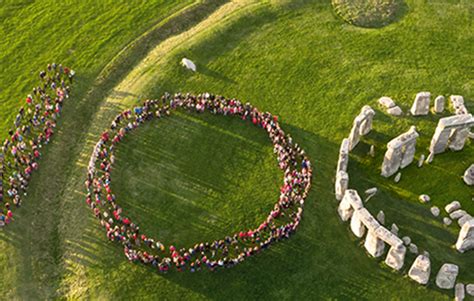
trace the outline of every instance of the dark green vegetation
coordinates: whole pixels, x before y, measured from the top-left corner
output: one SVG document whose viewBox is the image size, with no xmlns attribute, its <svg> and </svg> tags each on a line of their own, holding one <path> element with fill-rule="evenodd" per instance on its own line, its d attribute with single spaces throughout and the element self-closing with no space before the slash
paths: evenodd
<svg viewBox="0 0 474 301">
<path fill-rule="evenodd" d="M 472 113 L 474 40 L 472 32 L 472 3 L 407 1 L 407 14 L 399 22 L 377 30 L 369 30 L 348 26 L 335 16 L 330 1 L 280 1 L 251 5 L 250 1 L 241 1 L 243 10 L 213 15 L 211 26 L 194 26 L 219 5 L 197 4 L 197 13 L 168 21 L 163 18 L 185 5 L 143 2 L 140 6 L 125 7 L 123 3 L 105 4 L 103 11 L 88 3 L 71 3 L 59 8 L 48 2 L 9 4 L 1 7 L 1 31 L 9 33 L 9 43 L 1 41 L 1 89 L 2 120 L 13 117 L 14 108 L 34 84 L 37 71 L 51 60 L 66 62 L 76 70 L 79 84 L 75 87 L 73 100 L 66 105 L 57 135 L 42 160 L 40 171 L 35 175 L 27 198 L 13 225 L 0 236 L 0 292 L 4 298 L 40 299 L 61 297 L 115 299 L 330 299 L 399 299 L 404 300 L 449 299 L 452 293 L 436 290 L 432 281 L 426 289 L 386 268 L 376 260 L 370 259 L 337 216 L 333 190 L 333 181 L 339 143 L 349 132 L 352 121 L 364 104 L 374 105 L 379 96 L 390 95 L 406 112 L 416 92 L 426 90 L 436 94 L 459 94 L 464 96 Z M 145 97 L 180 91 L 210 91 L 250 101 L 260 108 L 281 116 L 284 127 L 308 153 L 315 167 L 314 183 L 299 232 L 291 239 L 233 269 L 214 273 L 160 275 L 142 266 L 128 263 L 117 245 L 110 244 L 85 205 L 83 184 L 87 159 L 98 133 L 106 127 L 115 113 Z M 118 198 L 133 219 L 140 219 L 144 227 L 170 242 L 185 246 L 194 241 L 216 238 L 259 221 L 273 203 L 281 178 L 264 133 L 240 121 L 218 117 L 181 114 L 170 119 L 146 125 L 121 146 L 114 183 Z M 447 230 L 429 214 L 429 206 L 418 204 L 417 194 L 428 193 L 439 207 L 456 198 L 472 213 L 472 191 L 461 183 L 460 176 L 474 154 L 471 142 L 462 153 L 449 153 L 438 156 L 433 165 L 419 170 L 413 166 L 403 172 L 402 181 L 397 185 L 378 176 L 385 142 L 408 128 L 414 119 L 394 119 L 377 112 L 375 131 L 356 149 L 351 163 L 352 187 L 362 189 L 376 185 L 384 190 L 367 204 L 372 212 L 383 209 L 388 223 L 396 222 L 402 235 L 410 235 L 420 248 L 430 250 L 433 262 L 432 280 L 442 262 L 451 261 L 461 265 L 460 279 L 466 283 L 474 281 L 473 252 L 460 255 L 450 248 L 456 237 L 457 225 Z M 117 85 L 156 43 L 163 45 L 164 55 L 150 66 L 136 71 L 139 83 Z M 60 45 L 74 42 L 73 34 L 90 27 L 95 38 L 77 44 L 81 49 L 69 53 L 67 48 L 51 47 L 51 38 L 62 29 L 69 39 L 54 38 Z M 433 131 L 434 117 L 415 120 L 422 134 L 418 153 L 424 150 Z M 92 15 L 87 26 L 70 25 L 69 19 L 44 18 L 53 8 L 75 20 Z M 146 46 L 129 48 L 112 61 L 124 46 L 161 21 L 154 34 L 139 38 Z M 197 63 L 198 71 L 195 75 L 180 67 L 179 62 L 184 55 Z M 189 29 L 197 31 L 175 43 L 166 37 Z M 378 157 L 371 161 L 367 155 L 368 143 L 376 143 Z M 40 26 L 20 27 L 31 16 Z M 111 91 L 114 98 L 110 101 L 102 101 Z M 112 60 L 105 73 L 98 73 Z M 107 23 L 110 18 L 124 21 Z M 14 41 L 23 39 L 24 47 Z M 106 30 L 117 30 L 114 36 Z"/>
<path fill-rule="evenodd" d="M 347 22 L 353 25 L 368 28 L 376 28 L 386 26 L 402 16 L 406 9 L 406 6 L 403 0 L 331 0 L 332 4 L 336 13 Z"/>
</svg>

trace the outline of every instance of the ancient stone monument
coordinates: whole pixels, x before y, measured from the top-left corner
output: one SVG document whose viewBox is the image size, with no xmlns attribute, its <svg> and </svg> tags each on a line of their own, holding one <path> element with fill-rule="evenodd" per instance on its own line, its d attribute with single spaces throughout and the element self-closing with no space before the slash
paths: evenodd
<svg viewBox="0 0 474 301">
<path fill-rule="evenodd" d="M 468 114 L 467 108 L 466 108 L 464 104 L 464 100 L 463 96 L 457 95 L 451 95 L 450 98 L 450 103 L 456 115 Z"/>
<path fill-rule="evenodd" d="M 430 103 L 430 96 L 431 96 L 430 92 L 421 92 L 416 95 L 416 96 L 413 104 L 410 110 L 410 111 L 413 116 L 417 116 L 426 115 L 429 113 Z"/>
<path fill-rule="evenodd" d="M 349 182 L 349 176 L 347 170 L 349 159 L 349 139 L 345 138 L 342 142 L 340 148 L 336 174 L 335 189 L 336 198 L 339 202 L 344 195 L 346 189 L 347 189 Z"/>
<path fill-rule="evenodd" d="M 389 97 L 383 96 L 378 101 L 379 104 L 385 108 L 387 113 L 393 116 L 399 116 L 403 114 L 403 112 L 400 107 L 396 105 L 394 101 Z"/>
<path fill-rule="evenodd" d="M 443 112 L 445 108 L 445 97 L 441 95 L 437 97 L 436 98 L 434 102 L 433 112 L 438 114 L 443 113 Z"/>
<path fill-rule="evenodd" d="M 397 172 L 401 168 L 403 168 L 407 166 L 413 161 L 415 153 L 416 147 L 416 140 L 419 135 L 416 131 L 416 127 L 412 126 L 409 131 L 401 135 L 390 141 L 387 145 L 388 148 L 385 154 L 384 159 L 381 170 L 382 170 L 381 175 L 385 177 L 389 177 Z"/>
<path fill-rule="evenodd" d="M 369 106 L 365 105 L 362 109 L 360 114 L 354 119 L 353 124 L 349 137 L 349 149 L 352 150 L 357 145 L 360 140 L 360 136 L 366 135 L 371 131 L 372 127 L 373 116 L 375 115 L 375 111 Z"/>
<path fill-rule="evenodd" d="M 448 147 L 454 151 L 458 151 L 462 149 L 468 137 L 470 130 L 470 128 L 474 126 L 474 117 L 470 114 L 464 114 L 460 115 L 456 115 L 448 117 L 442 118 L 439 120 L 438 125 L 434 134 L 431 141 L 430 150 L 431 154 L 438 154 L 444 152 Z"/>
</svg>

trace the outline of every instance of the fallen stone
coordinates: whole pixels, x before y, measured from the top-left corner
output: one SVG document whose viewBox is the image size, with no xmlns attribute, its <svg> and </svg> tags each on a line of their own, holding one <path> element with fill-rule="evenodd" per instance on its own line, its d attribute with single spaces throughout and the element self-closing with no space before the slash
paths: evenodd
<svg viewBox="0 0 474 301">
<path fill-rule="evenodd" d="M 423 203 L 428 203 L 430 201 L 430 197 L 428 195 L 424 194 L 423 194 L 419 196 L 419 200 Z"/>
<path fill-rule="evenodd" d="M 398 172 L 394 179 L 394 182 L 397 183 L 401 180 L 401 172 Z"/>
<path fill-rule="evenodd" d="M 474 185 L 474 164 L 472 164 L 465 172 L 463 178 L 464 182 L 468 185 L 470 186 Z"/>
<path fill-rule="evenodd" d="M 462 217 L 468 213 L 464 210 L 463 210 L 460 209 L 455 211 L 450 214 L 450 218 L 454 220 L 454 219 L 458 219 Z"/>
<path fill-rule="evenodd" d="M 390 230 L 393 234 L 398 235 L 399 229 L 398 227 L 394 222 L 391 226 L 391 230 Z"/>
<path fill-rule="evenodd" d="M 407 246 L 411 244 L 411 238 L 407 236 L 406 236 L 402 237 L 402 239 L 403 243 Z"/>
<path fill-rule="evenodd" d="M 474 284 L 470 283 L 472 284 L 467 284 L 465 288 L 466 288 L 466 291 L 468 295 L 473 296 L 474 296 Z"/>
<path fill-rule="evenodd" d="M 369 196 L 370 195 L 375 195 L 378 191 L 377 187 L 374 187 L 370 188 L 366 190 L 365 191 L 364 193 Z"/>
<path fill-rule="evenodd" d="M 450 218 L 446 217 L 443 218 L 443 223 L 447 226 L 451 225 L 452 221 Z"/>
<path fill-rule="evenodd" d="M 385 215 L 383 211 L 379 211 L 376 217 L 377 219 L 382 225 L 385 224 Z"/>
<path fill-rule="evenodd" d="M 379 104 L 388 109 L 394 107 L 396 105 L 394 101 L 389 97 L 383 96 L 378 101 Z"/>
<path fill-rule="evenodd" d="M 181 64 L 187 68 L 188 69 L 194 71 L 192 72 L 196 72 L 196 65 L 190 60 L 186 58 L 184 58 L 181 60 Z"/>
<path fill-rule="evenodd" d="M 445 206 L 445 211 L 449 214 L 461 208 L 461 204 L 457 201 L 452 201 L 452 202 Z"/>
<path fill-rule="evenodd" d="M 434 206 L 430 208 L 430 210 L 433 216 L 438 217 L 440 213 L 440 209 L 438 207 Z"/>
<path fill-rule="evenodd" d="M 431 271 L 431 265 L 429 257 L 427 257 L 423 255 L 419 255 L 415 260 L 410 269 L 408 273 L 408 276 L 412 279 L 420 284 L 424 285 L 428 283 Z"/>
<path fill-rule="evenodd" d="M 439 288 L 444 289 L 452 289 L 455 285 L 456 279 L 458 275 L 459 271 L 459 267 L 454 264 L 447 263 L 443 264 L 438 273 L 436 277 L 436 284 Z"/>
<path fill-rule="evenodd" d="M 419 159 L 418 163 L 418 167 L 421 168 L 423 166 L 425 158 L 425 156 L 426 155 L 422 154 Z"/>
<path fill-rule="evenodd" d="M 389 108 L 388 107 L 387 112 L 389 115 L 396 116 L 400 116 L 404 113 L 403 112 L 399 106 L 394 106 L 396 107 Z"/>
<path fill-rule="evenodd" d="M 455 286 L 455 301 L 463 301 L 465 297 L 465 288 L 464 284 L 460 283 L 457 283 Z"/>
<path fill-rule="evenodd" d="M 410 243 L 408 247 L 409 247 L 409 249 L 410 253 L 414 254 L 418 254 L 418 249 L 417 245 L 413 244 L 415 243 Z"/>
</svg>

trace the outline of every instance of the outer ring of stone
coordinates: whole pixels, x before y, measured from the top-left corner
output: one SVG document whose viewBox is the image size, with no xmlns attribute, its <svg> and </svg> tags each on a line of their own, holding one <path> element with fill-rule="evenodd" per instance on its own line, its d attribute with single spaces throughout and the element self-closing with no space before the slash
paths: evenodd
<svg viewBox="0 0 474 301">
<path fill-rule="evenodd" d="M 277 117 L 267 112 L 263 113 L 248 103 L 244 105 L 240 100 L 217 97 L 206 93 L 198 96 L 176 94 L 171 99 L 167 93 L 160 100 L 148 100 L 133 110 L 126 110 L 116 116 L 109 131 L 104 132 L 94 148 L 89 163 L 86 184 L 87 192 L 87 203 L 106 230 L 108 239 L 122 243 L 126 257 L 131 261 L 137 261 L 154 266 L 161 272 L 165 272 L 172 267 L 176 267 L 179 271 L 188 268 L 192 271 L 200 269 L 201 265 L 213 270 L 220 267 L 231 267 L 243 261 L 250 256 L 256 254 L 261 250 L 266 249 L 275 242 L 288 238 L 296 229 L 300 223 L 304 202 L 311 187 L 312 170 L 310 162 L 301 148 L 281 129 Z M 126 134 L 147 121 L 166 117 L 175 109 L 183 109 L 193 112 L 201 112 L 208 111 L 214 114 L 235 116 L 245 120 L 250 120 L 253 124 L 266 130 L 274 146 L 274 151 L 277 155 L 280 169 L 284 171 L 283 185 L 280 190 L 280 197 L 267 218 L 257 228 L 238 232 L 221 240 L 212 242 L 216 247 L 206 243 L 197 244 L 191 248 L 178 250 L 172 246 L 166 248 L 164 244 L 139 232 L 139 227 L 123 214 L 115 199 L 111 187 L 110 171 L 115 160 L 114 153 L 115 148 Z M 220 259 L 209 258 L 208 254 L 220 253 L 220 243 L 232 245 L 247 245 L 233 256 L 225 256 Z M 282 217 L 289 217 L 289 223 L 281 222 Z M 249 241 L 258 242 L 257 246 L 249 245 Z M 161 254 L 152 254 L 159 250 Z M 115 133 L 112 139 L 110 132 Z M 297 159 L 302 160 L 299 165 Z"/>
</svg>

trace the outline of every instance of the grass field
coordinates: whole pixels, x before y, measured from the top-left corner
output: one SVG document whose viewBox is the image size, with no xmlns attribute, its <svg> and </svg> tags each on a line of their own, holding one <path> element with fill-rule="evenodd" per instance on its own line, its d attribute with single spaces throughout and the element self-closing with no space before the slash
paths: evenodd
<svg viewBox="0 0 474 301">
<path fill-rule="evenodd" d="M 435 289 L 434 276 L 444 261 L 460 264 L 460 281 L 474 283 L 474 253 L 458 254 L 451 248 L 459 227 L 446 228 L 429 214 L 429 206 L 419 204 L 416 197 L 423 192 L 431 195 L 433 203 L 441 207 L 456 198 L 473 214 L 472 190 L 463 185 L 459 177 L 472 160 L 474 152 L 472 140 L 461 153 L 448 153 L 436 157 L 434 164 L 420 170 L 413 166 L 403 171 L 402 181 L 397 185 L 378 176 L 385 143 L 415 122 L 421 133 L 417 156 L 426 151 L 437 118 L 390 118 L 377 110 L 374 130 L 353 153 L 350 164 L 351 186 L 360 190 L 376 185 L 383 191 L 367 204 L 372 214 L 383 208 L 388 225 L 395 221 L 402 235 L 409 235 L 422 250 L 429 250 L 432 260 L 432 281 L 424 288 L 368 257 L 338 216 L 332 187 L 339 143 L 349 133 L 352 120 L 364 104 L 376 105 L 377 98 L 388 94 L 407 111 L 417 92 L 426 90 L 438 95 L 463 94 L 472 113 L 474 45 L 472 4 L 460 1 L 406 1 L 407 11 L 401 20 L 380 29 L 361 29 L 345 23 L 334 12 L 330 1 L 292 1 L 185 2 L 181 1 L 143 2 L 138 5 L 102 1 L 100 5 L 70 1 L 58 6 L 51 1 L 5 3 L 0 9 L 1 31 L 7 34 L 0 42 L 0 128 L 3 135 L 23 97 L 36 82 L 36 73 L 49 61 L 68 63 L 78 72 L 72 100 L 66 105 L 57 134 L 29 188 L 29 195 L 11 227 L 0 234 L 0 291 L 2 298 L 23 299 L 87 298 L 96 299 L 348 299 L 443 300 L 452 298 L 452 293 Z M 313 186 L 298 233 L 291 239 L 233 269 L 227 271 L 160 275 L 145 267 L 128 263 L 119 246 L 109 243 L 84 203 L 85 165 L 95 140 L 117 112 L 148 97 L 157 97 L 165 91 L 213 92 L 242 99 L 280 116 L 285 129 L 303 146 L 315 165 Z M 245 123 L 228 118 L 180 113 L 160 122 L 148 124 L 128 138 L 119 150 L 113 184 L 122 205 L 132 218 L 166 241 L 186 246 L 195 241 L 218 238 L 237 229 L 255 225 L 274 203 L 281 176 L 264 133 Z M 190 73 L 178 65 L 184 55 L 197 63 L 198 73 Z M 370 144 L 376 144 L 375 160 L 366 155 Z"/>
</svg>

